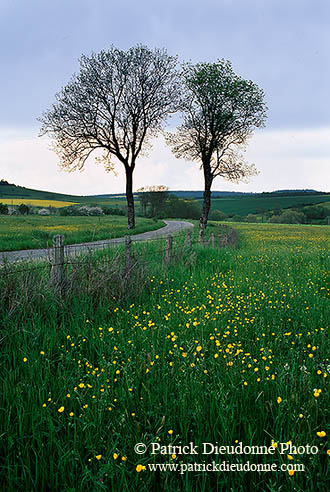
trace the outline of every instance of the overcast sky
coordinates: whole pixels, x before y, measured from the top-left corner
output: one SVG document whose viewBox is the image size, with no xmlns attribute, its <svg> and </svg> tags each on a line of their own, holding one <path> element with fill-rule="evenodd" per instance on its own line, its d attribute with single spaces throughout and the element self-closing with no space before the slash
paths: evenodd
<svg viewBox="0 0 330 492">
<path fill-rule="evenodd" d="M 124 176 L 118 163 L 118 177 L 107 173 L 91 159 L 82 173 L 59 171 L 57 156 L 50 150 L 47 138 L 38 138 L 39 124 L 36 118 L 54 102 L 54 96 L 79 68 L 80 55 L 107 48 L 112 44 L 124 50 L 139 43 L 154 47 L 165 47 L 171 55 L 177 54 L 182 61 L 215 61 L 221 57 L 230 60 L 236 73 L 257 83 L 265 91 L 265 99 L 269 110 L 265 129 L 257 130 L 249 144 L 246 156 L 261 172 L 247 184 L 231 184 L 218 178 L 213 186 L 216 190 L 266 191 L 287 188 L 312 188 L 330 192 L 330 0 L 161 0 L 120 1 L 101 0 L 0 0 L 0 178 L 28 187 L 68 193 L 87 194 L 124 192 Z M 203 178 L 197 164 L 175 159 L 160 137 L 147 157 L 140 158 L 135 171 L 134 190 L 143 185 L 164 184 L 173 189 L 203 189 Z"/>
</svg>

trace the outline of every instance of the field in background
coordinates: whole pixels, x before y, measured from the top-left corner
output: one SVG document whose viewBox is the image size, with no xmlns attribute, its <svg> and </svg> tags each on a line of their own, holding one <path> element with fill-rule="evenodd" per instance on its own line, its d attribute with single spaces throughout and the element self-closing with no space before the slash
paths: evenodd
<svg viewBox="0 0 330 492">
<path fill-rule="evenodd" d="M 330 231 L 328 227 L 263 224 L 234 224 L 241 236 L 238 249 L 214 249 L 194 244 L 192 256 L 186 247 L 183 260 L 164 269 L 158 255 L 159 243 L 138 244 L 150 269 L 143 276 L 132 277 L 125 295 L 125 282 L 116 283 L 102 276 L 102 269 L 83 263 L 77 275 L 75 299 L 58 301 L 48 289 L 37 290 L 41 280 L 39 269 L 27 279 L 18 277 L 8 282 L 3 274 L 0 291 L 7 301 L 0 304 L 2 322 L 2 371 L 3 377 L 1 433 L 3 450 L 2 481 L 9 492 L 20 490 L 65 490 L 74 492 L 113 490 L 125 492 L 155 490 L 198 492 L 240 490 L 313 492 L 327 492 L 330 478 L 329 323 L 330 267 L 329 259 Z M 134 445 L 139 442 L 165 445 L 194 444 L 201 447 L 203 442 L 232 446 L 242 445 L 275 446 L 275 453 L 266 455 L 151 455 L 150 450 L 140 456 L 134 452 Z M 234 472 L 208 473 L 150 472 L 147 467 L 152 463 L 188 464 L 213 462 L 220 463 L 273 463 L 277 466 L 303 464 L 305 472 Z M 318 446 L 318 454 L 279 453 L 280 444 L 289 442 L 296 446 Z M 29 298 L 28 290 L 34 274 L 38 283 Z M 15 300 L 15 284 L 20 285 L 20 296 Z M 217 224 L 208 229 L 218 233 Z"/>
<path fill-rule="evenodd" d="M 330 195 L 280 196 L 275 194 L 271 196 L 249 196 L 218 198 L 212 199 L 211 206 L 211 210 L 219 210 L 227 214 L 246 215 L 250 213 L 254 214 L 260 212 L 260 210 L 272 210 L 275 208 L 279 208 L 283 209 L 291 207 L 296 207 L 302 205 L 324 204 L 323 205 L 328 207 Z M 197 201 L 202 205 L 202 199 Z M 329 208 L 329 215 L 330 213 L 330 206 Z"/>
<path fill-rule="evenodd" d="M 298 195 L 273 193 L 269 194 L 241 195 L 225 196 L 221 198 L 213 198 L 211 210 L 219 210 L 230 215 L 236 214 L 241 215 L 253 214 L 257 213 L 262 209 L 267 210 L 271 210 L 277 207 L 283 209 L 303 205 L 323 204 L 329 206 L 330 195 L 302 193 Z M 11 204 L 7 200 L 17 199 L 19 203 L 25 203 L 32 200 L 45 200 L 49 201 L 49 205 L 52 206 L 51 200 L 79 203 L 87 205 L 112 206 L 126 207 L 126 197 L 122 194 L 91 196 L 79 196 L 62 194 L 30 189 L 11 185 L 5 185 L 0 183 L 0 202 Z M 202 192 L 191 191 L 191 192 L 174 191 L 170 193 L 176 194 L 182 198 L 193 198 L 200 197 Z M 135 193 L 135 198 L 137 210 L 140 208 L 138 199 Z M 198 198 L 197 202 L 202 206 L 202 199 Z"/>
<path fill-rule="evenodd" d="M 52 245 L 52 239 L 54 235 L 63 234 L 65 239 L 65 244 L 70 244 L 108 239 L 124 236 L 128 234 L 127 223 L 127 218 L 120 216 L 89 216 L 91 217 L 78 216 L 70 217 L 29 215 L 31 216 L 1 216 L 0 223 L 0 251 L 10 251 L 26 249 L 43 248 Z M 157 229 L 165 225 L 164 222 L 151 219 L 136 218 L 136 228 L 129 234 L 136 234 Z"/>
<path fill-rule="evenodd" d="M 1 203 L 16 206 L 22 204 L 38 207 L 52 207 L 59 208 L 77 204 L 75 203 L 77 202 L 71 202 L 55 200 L 43 200 L 37 199 L 15 198 L 4 198 L 6 199 L 1 198 Z"/>
</svg>

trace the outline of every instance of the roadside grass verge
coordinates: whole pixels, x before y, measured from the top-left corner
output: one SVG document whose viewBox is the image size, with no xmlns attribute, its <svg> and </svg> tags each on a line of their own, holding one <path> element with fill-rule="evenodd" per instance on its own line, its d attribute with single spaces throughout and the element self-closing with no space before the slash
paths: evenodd
<svg viewBox="0 0 330 492">
<path fill-rule="evenodd" d="M 63 234 L 65 238 L 65 244 L 71 244 L 110 239 L 123 236 L 128 234 L 133 235 L 161 228 L 165 226 L 164 221 L 140 218 L 136 218 L 136 227 L 133 231 L 128 231 L 127 226 L 127 218 L 120 216 L 63 217 L 50 215 L 45 217 L 41 216 L 0 216 L 0 251 L 11 251 L 27 249 L 44 248 L 52 246 L 52 239 L 54 235 Z"/>
</svg>

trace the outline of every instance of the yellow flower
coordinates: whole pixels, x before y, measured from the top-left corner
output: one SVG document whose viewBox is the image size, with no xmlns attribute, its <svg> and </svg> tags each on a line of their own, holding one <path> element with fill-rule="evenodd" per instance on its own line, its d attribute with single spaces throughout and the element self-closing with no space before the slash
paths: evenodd
<svg viewBox="0 0 330 492">
<path fill-rule="evenodd" d="M 122 456 L 121 460 L 122 458 L 122 461 L 126 461 L 127 459 L 127 457 L 126 456 Z"/>
<path fill-rule="evenodd" d="M 176 455 L 174 454 L 172 454 L 171 457 L 173 460 L 176 459 Z"/>
<path fill-rule="evenodd" d="M 168 432 L 168 434 L 172 435 L 173 434 L 173 430 L 171 428 Z"/>
<path fill-rule="evenodd" d="M 25 356 L 23 359 L 23 362 L 27 362 L 27 358 Z"/>
<path fill-rule="evenodd" d="M 71 396 L 69 393 L 65 396 L 68 398 L 72 397 Z"/>
<path fill-rule="evenodd" d="M 326 432 L 324 431 L 319 431 L 321 432 L 317 432 L 317 434 L 320 438 L 321 436 L 321 438 L 326 436 Z"/>
<path fill-rule="evenodd" d="M 64 406 L 61 406 L 58 410 L 59 413 L 62 413 L 64 410 Z"/>
<path fill-rule="evenodd" d="M 79 386 L 79 388 L 84 388 L 84 383 L 81 383 L 77 386 Z"/>
<path fill-rule="evenodd" d="M 44 351 L 40 351 L 40 354 L 43 355 L 46 353 Z"/>
<path fill-rule="evenodd" d="M 118 454 L 116 453 L 115 454 L 114 452 L 113 457 L 115 460 L 118 458 Z"/>
<path fill-rule="evenodd" d="M 295 470 L 289 470 L 288 473 L 290 476 L 293 476 L 295 472 L 293 471 Z"/>
<path fill-rule="evenodd" d="M 280 397 L 277 398 L 277 402 L 279 405 L 282 401 L 282 398 Z"/>
<path fill-rule="evenodd" d="M 289 460 L 293 460 L 294 459 L 293 456 L 289 455 L 287 455 L 287 456 Z"/>
<path fill-rule="evenodd" d="M 46 403 L 45 402 L 42 406 L 42 407 L 46 407 Z"/>
<path fill-rule="evenodd" d="M 70 417 L 74 416 L 74 412 L 71 412 L 69 413 Z"/>
<path fill-rule="evenodd" d="M 303 414 L 301 412 L 299 415 L 299 418 L 303 418 Z"/>
<path fill-rule="evenodd" d="M 100 455 L 96 455 L 95 458 L 98 460 L 100 460 L 102 457 L 101 453 Z"/>
<path fill-rule="evenodd" d="M 328 448 L 327 453 L 330 457 L 330 449 L 329 450 Z"/>
<path fill-rule="evenodd" d="M 196 349 L 199 353 L 202 349 L 202 345 L 201 347 L 200 345 L 196 347 Z"/>
<path fill-rule="evenodd" d="M 142 470 L 146 470 L 146 467 L 140 464 L 139 463 L 136 467 L 136 471 L 139 472 L 144 471 Z"/>
<path fill-rule="evenodd" d="M 270 445 L 274 448 L 277 448 L 278 447 L 278 443 L 273 441 L 272 440 L 272 445 Z"/>
</svg>

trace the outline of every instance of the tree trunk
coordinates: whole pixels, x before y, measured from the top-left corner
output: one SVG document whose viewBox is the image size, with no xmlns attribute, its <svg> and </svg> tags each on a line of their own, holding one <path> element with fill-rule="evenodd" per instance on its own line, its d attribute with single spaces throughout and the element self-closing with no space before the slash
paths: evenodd
<svg viewBox="0 0 330 492">
<path fill-rule="evenodd" d="M 133 172 L 131 167 L 127 165 L 126 167 L 125 165 L 126 179 L 126 197 L 127 201 L 128 219 L 128 229 L 134 229 L 135 227 L 135 220 L 134 203 L 134 199 L 132 190 L 133 184 Z"/>
<path fill-rule="evenodd" d="M 206 228 L 211 204 L 211 188 L 213 177 L 209 168 L 208 170 L 208 166 L 204 166 L 204 184 L 203 203 L 202 214 L 200 220 L 200 234 L 203 238 L 204 232 Z"/>
</svg>

